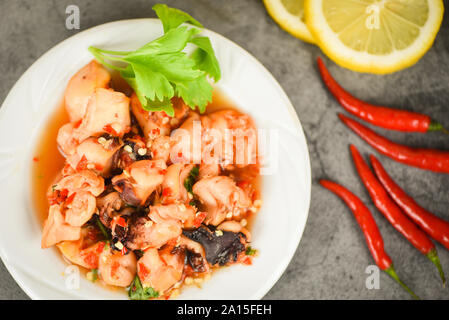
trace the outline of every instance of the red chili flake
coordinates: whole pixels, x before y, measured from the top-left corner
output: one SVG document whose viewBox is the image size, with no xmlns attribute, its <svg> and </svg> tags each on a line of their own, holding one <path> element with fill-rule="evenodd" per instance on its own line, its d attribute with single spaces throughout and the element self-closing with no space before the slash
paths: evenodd
<svg viewBox="0 0 449 320">
<path fill-rule="evenodd" d="M 242 262 L 243 264 L 248 265 L 252 265 L 252 259 L 250 257 L 246 257 Z"/>
<path fill-rule="evenodd" d="M 111 267 L 111 271 L 110 273 L 113 278 L 116 274 L 118 269 L 119 269 L 120 265 L 118 261 L 114 261 Z"/>
<path fill-rule="evenodd" d="M 33 160 L 34 162 L 38 162 L 39 160 L 39 158 L 38 157 L 34 157 Z"/>
<path fill-rule="evenodd" d="M 182 158 L 183 156 L 182 152 L 178 152 L 177 156 L 178 154 L 178 158 Z"/>
<path fill-rule="evenodd" d="M 76 169 L 78 171 L 86 169 L 87 167 L 88 162 L 86 157 L 85 156 L 84 154 L 78 163 Z"/>
<path fill-rule="evenodd" d="M 123 247 L 121 251 L 122 256 L 123 255 L 126 255 L 128 251 L 129 250 L 125 247 Z"/>
<path fill-rule="evenodd" d="M 168 197 L 171 196 L 172 192 L 171 188 L 167 188 L 169 187 L 165 188 L 164 188 L 162 192 L 162 196 L 164 197 Z"/>
<path fill-rule="evenodd" d="M 160 170 L 159 171 L 160 176 L 161 175 L 165 175 L 167 171 L 168 170 L 162 169 Z"/>
<path fill-rule="evenodd" d="M 156 157 L 158 152 L 156 151 L 158 150 L 154 150 L 153 152 L 153 156 Z"/>
<path fill-rule="evenodd" d="M 65 204 L 68 205 L 72 203 L 76 195 L 76 192 L 73 193 L 66 199 Z"/>
<path fill-rule="evenodd" d="M 117 136 L 118 134 L 115 130 L 111 125 L 112 124 L 108 124 L 103 127 L 103 129 L 104 131 L 112 135 Z"/>
<path fill-rule="evenodd" d="M 98 260 L 99 258 L 97 254 L 93 252 L 86 252 L 84 256 L 84 262 L 90 267 L 88 268 L 94 269 L 98 267 Z"/>
<path fill-rule="evenodd" d="M 95 169 L 99 171 L 103 171 L 104 168 L 102 168 L 104 167 L 98 164 L 95 164 Z"/>
<path fill-rule="evenodd" d="M 199 212 L 195 217 L 193 223 L 194 227 L 197 228 L 199 227 L 206 217 L 207 216 L 207 212 Z"/>
<path fill-rule="evenodd" d="M 116 223 L 120 226 L 124 228 L 126 228 L 127 224 L 124 218 L 122 217 L 120 217 L 118 218 Z"/>
<path fill-rule="evenodd" d="M 158 128 L 156 128 L 152 130 L 152 132 L 154 135 L 158 134 L 159 135 L 160 133 L 160 129 Z"/>
<path fill-rule="evenodd" d="M 77 121 L 76 121 L 74 125 L 74 127 L 75 129 L 80 127 L 81 123 L 82 123 L 82 119 L 81 119 Z"/>
<path fill-rule="evenodd" d="M 51 197 L 49 197 L 49 201 L 50 205 L 59 204 L 60 204 L 65 201 L 68 195 L 68 190 L 66 189 L 62 189 L 64 190 L 55 190 L 55 191 Z"/>
<path fill-rule="evenodd" d="M 99 242 L 99 244 L 96 250 L 96 252 L 100 254 L 104 250 L 105 244 L 105 242 Z"/>
<path fill-rule="evenodd" d="M 243 189 L 247 187 L 248 185 L 249 187 L 250 182 L 248 181 L 244 181 L 246 180 L 237 182 L 237 186 Z"/>
<path fill-rule="evenodd" d="M 144 279 L 150 274 L 150 270 L 141 262 L 138 266 L 139 266 L 139 277 L 140 279 Z"/>
</svg>

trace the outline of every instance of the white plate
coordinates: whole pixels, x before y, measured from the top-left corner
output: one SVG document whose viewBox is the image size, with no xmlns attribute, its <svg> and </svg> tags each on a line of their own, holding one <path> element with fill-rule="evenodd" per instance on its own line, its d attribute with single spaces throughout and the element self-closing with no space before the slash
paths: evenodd
<svg viewBox="0 0 449 320">
<path fill-rule="evenodd" d="M 67 289 L 64 271 L 67 266 L 55 248 L 44 250 L 40 249 L 41 227 L 31 199 L 31 166 L 35 145 L 51 114 L 59 105 L 67 82 L 74 73 L 93 58 L 86 49 L 91 45 L 118 50 L 126 50 L 137 48 L 162 34 L 161 24 L 155 19 L 138 19 L 108 23 L 82 32 L 60 43 L 35 62 L 23 75 L 10 92 L 0 110 L 0 210 L 2 217 L 0 227 L 0 254 L 4 263 L 22 289 L 33 299 L 127 299 L 122 291 L 107 290 L 82 278 L 78 289 Z M 273 144 L 278 152 L 278 159 L 270 159 L 275 168 L 274 174 L 264 176 L 262 186 L 263 205 L 252 228 L 253 246 L 261 251 L 252 266 L 237 265 L 218 271 L 201 289 L 194 287 L 183 290 L 180 299 L 261 299 L 281 276 L 293 256 L 301 238 L 307 218 L 311 189 L 311 173 L 307 146 L 300 122 L 288 98 L 276 80 L 255 58 L 231 41 L 213 32 L 205 30 L 204 34 L 210 37 L 222 69 L 223 76 L 218 85 L 239 107 L 254 118 L 259 128 L 278 132 L 279 144 Z M 261 145 L 262 155 L 269 149 Z"/>
</svg>

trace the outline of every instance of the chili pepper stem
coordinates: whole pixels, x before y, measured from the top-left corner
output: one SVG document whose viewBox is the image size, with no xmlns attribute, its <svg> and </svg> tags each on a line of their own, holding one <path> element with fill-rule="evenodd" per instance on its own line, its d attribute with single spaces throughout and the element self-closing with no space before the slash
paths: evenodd
<svg viewBox="0 0 449 320">
<path fill-rule="evenodd" d="M 409 288 L 405 285 L 405 283 L 400 280 L 394 269 L 393 265 L 390 266 L 390 267 L 384 270 L 387 274 L 403 287 L 414 299 L 419 300 L 421 299 Z"/>
<path fill-rule="evenodd" d="M 446 281 L 443 269 L 442 268 L 438 255 L 436 249 L 432 249 L 426 256 L 428 257 L 431 262 L 435 264 L 435 265 L 438 269 L 440 276 L 443 282 L 443 288 L 445 287 Z"/>
<path fill-rule="evenodd" d="M 427 132 L 431 132 L 440 131 L 445 134 L 448 134 L 449 136 L 449 130 L 445 129 L 440 123 L 433 120 L 432 120 L 428 127 Z"/>
</svg>

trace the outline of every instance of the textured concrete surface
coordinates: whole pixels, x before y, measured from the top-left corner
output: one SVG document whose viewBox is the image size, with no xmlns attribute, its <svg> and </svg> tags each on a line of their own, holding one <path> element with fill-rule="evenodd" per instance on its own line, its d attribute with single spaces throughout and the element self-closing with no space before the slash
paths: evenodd
<svg viewBox="0 0 449 320">
<path fill-rule="evenodd" d="M 384 237 L 386 247 L 401 278 L 423 298 L 444 299 L 449 298 L 449 288 L 443 289 L 434 266 L 399 235 L 374 208 L 351 163 L 347 145 L 352 142 L 366 155 L 372 150 L 338 121 L 337 114 L 343 110 L 324 89 L 317 72 L 314 59 L 321 54 L 318 48 L 295 39 L 279 28 L 268 16 L 259 0 L 182 0 L 165 2 L 188 11 L 207 27 L 233 40 L 251 53 L 269 69 L 288 94 L 302 122 L 309 144 L 313 174 L 312 201 L 307 225 L 302 240 L 294 257 L 284 275 L 266 296 L 267 299 L 408 299 L 409 295 L 383 273 L 380 278 L 380 290 L 368 290 L 365 285 L 367 265 L 374 264 L 355 221 L 342 202 L 317 184 L 319 178 L 329 178 L 348 186 L 369 205 Z M 80 0 L 1 0 L 0 5 L 0 75 L 0 101 L 4 100 L 9 90 L 24 71 L 47 50 L 79 31 L 65 29 L 65 7 L 70 4 L 78 5 L 81 12 L 81 30 L 107 22 L 124 19 L 154 16 L 150 8 L 157 1 L 141 0 L 112 0 L 108 1 Z M 404 71 L 385 76 L 359 74 L 341 68 L 325 59 L 333 75 L 350 91 L 359 97 L 375 103 L 427 113 L 449 127 L 449 17 L 447 13 L 445 21 L 433 47 L 417 65 Z M 381 161 L 396 180 L 423 206 L 449 220 L 448 176 L 427 172 L 402 165 L 380 156 Z M 405 134 L 375 129 L 393 140 L 413 146 L 449 149 L 449 138 L 440 134 Z M 0 299 L 23 299 L 27 297 L 15 283 L 4 266 L 0 263 Z M 445 271 L 449 274 L 449 254 L 441 245 L 437 246 Z"/>
</svg>

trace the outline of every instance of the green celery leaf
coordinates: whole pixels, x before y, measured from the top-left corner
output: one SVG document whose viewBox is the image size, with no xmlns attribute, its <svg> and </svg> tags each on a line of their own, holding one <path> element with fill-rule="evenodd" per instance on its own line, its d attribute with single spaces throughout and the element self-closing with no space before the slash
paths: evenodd
<svg viewBox="0 0 449 320">
<path fill-rule="evenodd" d="M 147 104 L 146 105 L 142 105 L 143 109 L 147 110 L 148 111 L 164 111 L 168 116 L 173 117 L 174 117 L 174 111 L 173 106 L 171 102 L 171 99 L 167 98 L 166 98 L 162 101 L 157 100 L 151 101 L 153 100 L 147 100 Z"/>
<path fill-rule="evenodd" d="M 157 298 L 160 294 L 152 288 L 151 287 L 145 288 L 142 285 L 139 277 L 136 275 L 134 279 L 129 288 L 128 293 L 129 298 L 133 300 L 147 300 L 151 298 Z"/>
<path fill-rule="evenodd" d="M 158 72 L 154 71 L 151 64 L 134 63 L 132 64 L 135 75 L 135 80 L 141 94 L 145 96 L 148 100 L 158 100 L 162 101 L 166 98 L 170 98 L 174 96 L 174 91 L 172 86 L 166 77 L 162 74 Z"/>
<path fill-rule="evenodd" d="M 212 94 L 213 88 L 207 80 L 205 73 L 204 75 L 193 80 L 189 81 L 179 82 L 175 82 L 176 86 L 175 88 L 177 95 L 183 99 L 184 101 L 190 108 L 195 109 L 197 106 L 202 114 L 205 111 L 207 104 L 212 101 Z"/>
<path fill-rule="evenodd" d="M 185 27 L 179 27 L 171 30 L 162 36 L 146 44 L 140 48 L 135 51 L 128 54 L 123 58 L 128 61 L 129 61 L 136 57 L 149 55 L 153 55 L 169 53 L 179 52 L 183 50 L 187 44 L 192 38 L 194 36 L 200 32 L 199 30 Z"/>
<path fill-rule="evenodd" d="M 215 82 L 219 81 L 221 77 L 221 73 L 218 61 L 216 57 L 212 46 L 209 37 L 196 37 L 191 40 L 191 44 L 192 43 L 199 47 L 192 53 L 191 58 L 195 61 L 198 68 L 199 69 L 206 72 L 209 76 L 213 78 Z"/>
<path fill-rule="evenodd" d="M 190 15 L 178 9 L 169 7 L 164 4 L 157 4 L 152 7 L 156 14 L 161 21 L 163 25 L 164 31 L 166 33 L 170 30 L 176 28 L 182 24 L 186 22 L 198 27 L 203 28 L 202 24 L 195 19 Z"/>
<path fill-rule="evenodd" d="M 131 58 L 127 60 L 134 65 L 136 63 L 148 66 L 150 66 L 153 71 L 163 74 L 168 80 L 173 82 L 193 80 L 203 75 L 203 71 L 196 69 L 195 61 L 190 58 L 183 52 L 178 52 L 176 53 L 170 53 L 158 55 L 150 55 Z"/>
</svg>

